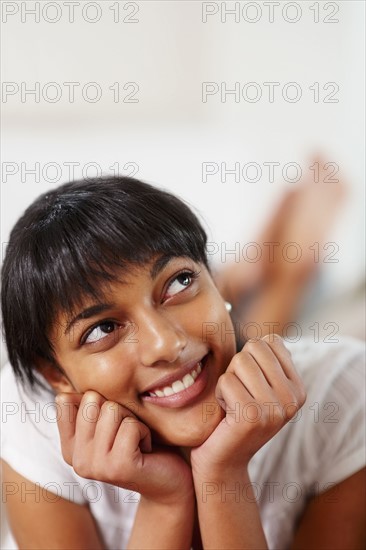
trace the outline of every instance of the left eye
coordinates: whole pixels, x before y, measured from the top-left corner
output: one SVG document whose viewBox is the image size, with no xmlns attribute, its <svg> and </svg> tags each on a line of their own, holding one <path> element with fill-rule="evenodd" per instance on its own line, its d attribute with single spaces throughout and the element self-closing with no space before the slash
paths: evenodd
<svg viewBox="0 0 366 550">
<path fill-rule="evenodd" d="M 168 297 L 172 296 L 181 292 L 184 288 L 189 287 L 195 277 L 195 274 L 190 272 L 182 272 L 175 277 L 171 282 L 168 287 L 167 292 Z"/>
<path fill-rule="evenodd" d="M 109 334 L 114 331 L 116 327 L 116 323 L 111 321 L 107 321 L 99 324 L 90 331 L 86 336 L 84 343 L 93 343 L 98 341 L 104 338 Z"/>
</svg>

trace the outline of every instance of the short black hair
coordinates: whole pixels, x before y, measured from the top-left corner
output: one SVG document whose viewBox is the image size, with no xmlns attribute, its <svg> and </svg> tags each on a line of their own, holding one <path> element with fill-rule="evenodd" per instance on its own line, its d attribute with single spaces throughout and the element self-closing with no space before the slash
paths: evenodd
<svg viewBox="0 0 366 550">
<path fill-rule="evenodd" d="M 186 256 L 208 267 L 206 252 L 207 235 L 197 217 L 183 201 L 170 193 L 133 178 L 123 177 L 104 177 L 70 182 L 43 194 L 30 205 L 15 225 L 11 233 L 2 270 L 2 310 L 4 331 L 10 362 L 16 376 L 23 384 L 28 382 L 32 388 L 40 383 L 39 377 L 35 376 L 35 360 L 37 356 L 46 359 L 59 369 L 54 359 L 52 342 L 49 337 L 51 326 L 60 310 L 70 312 L 88 295 L 98 299 L 100 295 L 100 282 L 106 283 L 116 279 L 116 272 L 133 264 L 140 265 L 157 255 Z"/>
</svg>

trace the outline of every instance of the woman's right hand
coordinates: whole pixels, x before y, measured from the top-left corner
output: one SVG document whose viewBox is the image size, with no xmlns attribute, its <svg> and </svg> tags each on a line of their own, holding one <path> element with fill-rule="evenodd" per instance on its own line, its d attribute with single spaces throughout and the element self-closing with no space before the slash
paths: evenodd
<svg viewBox="0 0 366 550">
<path fill-rule="evenodd" d="M 127 408 L 115 402 L 108 401 L 96 391 L 88 391 L 83 394 L 75 393 L 61 393 L 57 395 L 56 402 L 58 406 L 58 427 L 60 435 L 63 458 L 81 477 L 93 479 L 138 492 L 148 501 L 163 504 L 172 504 L 179 501 L 193 499 L 194 493 L 191 469 L 180 456 L 172 450 L 162 447 L 152 447 L 151 434 L 149 428 L 144 424 Z"/>
</svg>

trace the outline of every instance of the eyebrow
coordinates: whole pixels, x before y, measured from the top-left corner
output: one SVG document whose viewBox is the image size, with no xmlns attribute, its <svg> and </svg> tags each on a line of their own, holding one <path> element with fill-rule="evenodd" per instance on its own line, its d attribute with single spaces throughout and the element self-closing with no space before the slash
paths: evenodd
<svg viewBox="0 0 366 550">
<path fill-rule="evenodd" d="M 116 305 L 111 303 L 102 303 L 93 305 L 84 310 L 74 317 L 67 325 L 65 332 L 65 336 L 69 333 L 71 329 L 78 321 L 88 319 L 100 314 L 104 312 L 112 309 L 116 307 Z M 158 275 L 176 256 L 169 254 L 165 254 L 156 259 L 152 266 L 150 270 L 150 277 L 154 280 Z"/>
<path fill-rule="evenodd" d="M 65 332 L 65 336 L 69 333 L 72 327 L 76 323 L 81 320 L 88 319 L 113 308 L 116 305 L 112 304 L 102 303 L 100 304 L 96 304 L 87 308 L 77 315 L 68 323 Z"/>
<path fill-rule="evenodd" d="M 152 266 L 150 271 L 150 275 L 152 279 L 155 279 L 157 276 L 166 266 L 168 264 L 175 258 L 177 258 L 178 257 L 171 255 L 173 254 L 165 254 L 156 259 Z"/>
</svg>

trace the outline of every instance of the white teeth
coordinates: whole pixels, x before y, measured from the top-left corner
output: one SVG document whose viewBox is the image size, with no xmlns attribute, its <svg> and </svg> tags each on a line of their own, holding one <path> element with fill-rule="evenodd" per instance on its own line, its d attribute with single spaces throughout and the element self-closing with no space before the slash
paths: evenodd
<svg viewBox="0 0 366 550">
<path fill-rule="evenodd" d="M 189 387 L 193 385 L 196 379 L 202 370 L 202 364 L 199 360 L 195 369 L 185 375 L 182 380 L 178 380 L 172 383 L 172 385 L 165 387 L 161 390 L 155 390 L 155 392 L 149 392 L 149 396 L 158 397 L 170 396 L 174 394 L 178 393 Z"/>
<path fill-rule="evenodd" d="M 183 390 L 185 389 L 185 387 L 182 381 L 178 380 L 173 383 L 172 386 L 171 386 L 174 392 L 174 393 L 178 393 Z"/>
<path fill-rule="evenodd" d="M 187 388 L 194 384 L 195 379 L 193 378 L 191 374 L 186 374 L 183 378 L 183 383 L 185 388 Z"/>
</svg>

